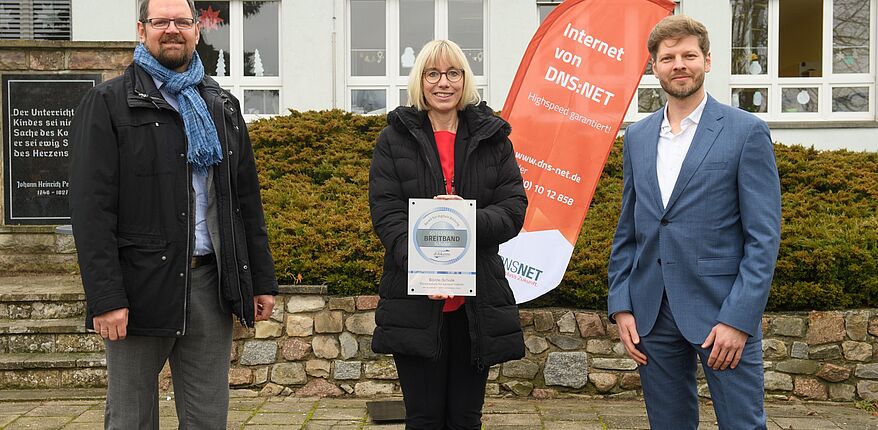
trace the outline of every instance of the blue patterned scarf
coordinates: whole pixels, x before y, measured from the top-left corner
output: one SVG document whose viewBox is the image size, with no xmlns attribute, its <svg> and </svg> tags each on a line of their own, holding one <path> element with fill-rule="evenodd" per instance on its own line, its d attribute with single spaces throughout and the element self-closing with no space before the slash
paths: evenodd
<svg viewBox="0 0 878 430">
<path fill-rule="evenodd" d="M 197 91 L 197 86 L 204 79 L 204 69 L 198 53 L 194 52 L 188 68 L 185 72 L 181 73 L 169 69 L 160 64 L 149 52 L 143 44 L 139 44 L 135 50 L 133 61 L 141 67 L 157 80 L 164 82 L 163 89 L 177 98 L 178 103 L 188 141 L 188 162 L 200 173 L 205 173 L 208 167 L 218 164 L 222 159 L 222 152 L 215 124 L 205 102 Z"/>
</svg>

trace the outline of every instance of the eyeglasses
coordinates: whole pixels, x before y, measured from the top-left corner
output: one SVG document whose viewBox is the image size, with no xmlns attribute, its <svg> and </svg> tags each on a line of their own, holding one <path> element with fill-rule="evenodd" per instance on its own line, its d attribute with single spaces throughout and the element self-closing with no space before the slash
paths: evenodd
<svg viewBox="0 0 878 430">
<path fill-rule="evenodd" d="M 442 75 L 446 75 L 445 76 L 449 82 L 458 82 L 463 78 L 464 72 L 461 70 L 454 69 L 450 69 L 444 73 L 434 69 L 431 69 L 424 72 L 423 76 L 426 81 L 431 84 L 437 84 L 441 79 Z"/>
<path fill-rule="evenodd" d="M 176 18 L 172 19 L 166 18 L 149 18 L 151 19 L 142 20 L 141 23 L 149 23 L 154 29 L 167 29 L 172 21 L 178 30 L 187 30 L 193 28 L 197 20 L 190 18 Z"/>
</svg>

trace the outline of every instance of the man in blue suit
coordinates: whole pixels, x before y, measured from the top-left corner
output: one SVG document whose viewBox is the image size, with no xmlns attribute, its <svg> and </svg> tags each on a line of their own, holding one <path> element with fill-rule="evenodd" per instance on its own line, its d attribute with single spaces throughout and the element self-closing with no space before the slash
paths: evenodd
<svg viewBox="0 0 878 430">
<path fill-rule="evenodd" d="M 720 429 L 765 429 L 761 319 L 768 298 L 780 240 L 781 208 L 779 179 L 767 124 L 751 114 L 719 103 L 704 92 L 703 83 L 711 64 L 706 27 L 689 17 L 677 15 L 662 20 L 649 35 L 648 48 L 653 60 L 653 71 L 669 98 L 666 107 L 626 129 L 624 148 L 624 183 L 621 211 L 609 263 L 608 315 L 616 322 L 628 355 L 638 363 L 650 424 L 653 429 L 695 429 L 699 422 L 696 379 L 696 357 L 702 362 Z"/>
</svg>

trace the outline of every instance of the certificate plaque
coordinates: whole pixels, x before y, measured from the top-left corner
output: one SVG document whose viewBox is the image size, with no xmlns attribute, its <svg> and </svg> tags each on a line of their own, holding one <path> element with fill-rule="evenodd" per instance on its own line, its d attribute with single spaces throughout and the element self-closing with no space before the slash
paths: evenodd
<svg viewBox="0 0 878 430">
<path fill-rule="evenodd" d="M 476 296 L 476 201 L 472 200 L 409 199 L 408 238 L 408 295 L 435 295 Z"/>
</svg>

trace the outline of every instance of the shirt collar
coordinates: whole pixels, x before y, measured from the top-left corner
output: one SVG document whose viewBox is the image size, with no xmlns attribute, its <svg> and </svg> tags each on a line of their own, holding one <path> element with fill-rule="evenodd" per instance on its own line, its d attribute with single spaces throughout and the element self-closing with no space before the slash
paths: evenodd
<svg viewBox="0 0 878 430">
<path fill-rule="evenodd" d="M 706 104 L 708 98 L 706 92 L 702 100 L 696 108 L 686 117 L 681 122 L 681 128 L 686 128 L 691 125 L 698 125 L 701 117 L 705 108 Z M 667 115 L 668 104 L 666 104 L 663 110 L 663 120 L 661 126 L 661 132 L 665 133 L 670 132 L 671 128 Z"/>
<path fill-rule="evenodd" d="M 165 83 L 162 81 L 152 76 L 151 77 L 155 84 L 157 89 L 161 90 L 161 88 Z"/>
</svg>

